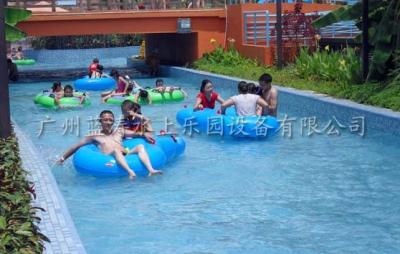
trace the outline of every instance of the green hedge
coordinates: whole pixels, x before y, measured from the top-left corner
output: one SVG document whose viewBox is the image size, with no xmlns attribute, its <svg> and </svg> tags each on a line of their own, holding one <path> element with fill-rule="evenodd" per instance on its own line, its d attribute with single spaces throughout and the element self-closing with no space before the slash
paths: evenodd
<svg viewBox="0 0 400 254">
<path fill-rule="evenodd" d="M 40 221 L 40 218 L 36 216 L 36 211 L 42 208 L 32 207 L 31 202 L 35 196 L 34 185 L 26 179 L 27 173 L 22 167 L 19 155 L 18 145 L 15 136 L 5 140 L 0 138 L 0 253 L 15 254 L 31 254 L 42 253 L 44 248 L 44 241 L 49 241 L 47 237 L 40 232 L 37 225 Z"/>
</svg>

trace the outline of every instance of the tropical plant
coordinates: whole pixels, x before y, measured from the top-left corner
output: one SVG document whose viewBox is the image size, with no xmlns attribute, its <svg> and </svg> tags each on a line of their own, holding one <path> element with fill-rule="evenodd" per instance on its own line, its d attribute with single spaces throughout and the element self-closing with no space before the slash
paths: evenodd
<svg viewBox="0 0 400 254">
<path fill-rule="evenodd" d="M 229 46 L 226 51 L 222 46 L 217 43 L 215 39 L 211 39 L 210 42 L 214 48 L 213 52 L 205 53 L 202 58 L 195 62 L 194 65 L 199 64 L 204 64 L 204 63 L 220 65 L 229 66 L 236 66 L 244 64 L 248 64 L 254 66 L 258 66 L 258 61 L 247 58 L 241 56 L 239 52 L 235 49 L 234 44 L 235 40 L 231 39 L 228 40 Z"/>
<path fill-rule="evenodd" d="M 393 66 L 394 54 L 395 50 L 400 50 L 400 0 L 369 0 L 369 28 L 368 32 L 370 38 L 369 42 L 374 48 L 371 65 L 369 71 L 368 78 L 376 78 L 381 79 L 385 77 L 389 69 Z M 345 6 L 331 12 L 315 21 L 313 24 L 316 28 L 324 27 L 340 21 L 349 20 L 354 20 L 358 28 L 362 28 L 362 3 L 359 2 L 351 6 Z M 360 41 L 361 35 L 356 39 Z"/>
<path fill-rule="evenodd" d="M 26 171 L 22 168 L 19 156 L 19 151 L 16 138 L 12 136 L 6 140 L 0 139 L 0 221 L 0 253 L 25 253 L 27 254 L 42 253 L 44 248 L 43 242 L 49 239 L 41 233 L 38 226 L 40 219 L 36 214 L 37 209 L 44 210 L 37 207 L 32 207 L 31 202 L 35 195 L 35 191 L 32 183 L 26 180 Z"/>
<path fill-rule="evenodd" d="M 341 51 L 330 51 L 328 46 L 323 50 L 318 50 L 315 52 L 310 54 L 309 49 L 301 49 L 300 53 L 294 65 L 296 74 L 301 78 L 308 79 L 330 81 L 335 81 L 340 85 L 354 83 L 361 83 L 360 69 L 361 65 L 359 58 L 354 49 L 348 47 Z"/>
<path fill-rule="evenodd" d="M 298 47 L 306 42 L 308 46 L 312 46 L 315 42 L 314 38 L 316 31 L 312 25 L 312 21 L 316 19 L 318 16 L 317 14 L 313 15 L 307 15 L 302 11 L 303 3 L 298 2 L 294 5 L 294 9 L 291 11 L 285 11 L 285 12 L 282 18 L 282 34 L 284 42 L 291 42 Z"/>
<path fill-rule="evenodd" d="M 5 25 L 6 41 L 12 42 L 17 41 L 26 37 L 26 35 L 24 32 L 14 26 L 19 22 L 27 19 L 31 16 L 32 12 L 28 10 L 6 7 L 5 10 Z"/>
<path fill-rule="evenodd" d="M 302 10 L 303 6 L 303 2 L 297 2 L 294 6 L 293 10 L 286 10 L 282 17 L 282 33 L 283 55 L 283 59 L 284 63 L 293 63 L 299 53 L 299 51 L 302 46 L 306 46 L 311 48 L 315 48 L 315 42 L 316 29 L 312 25 L 312 21 L 319 17 L 317 14 L 313 15 L 306 15 Z M 271 35 L 276 37 L 276 28 L 274 27 L 271 31 Z"/>
</svg>

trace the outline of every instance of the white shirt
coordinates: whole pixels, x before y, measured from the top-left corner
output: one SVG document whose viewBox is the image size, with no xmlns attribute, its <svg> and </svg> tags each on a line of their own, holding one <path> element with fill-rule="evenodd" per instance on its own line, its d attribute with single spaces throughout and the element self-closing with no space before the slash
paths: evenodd
<svg viewBox="0 0 400 254">
<path fill-rule="evenodd" d="M 249 116 L 256 115 L 257 103 L 258 99 L 261 98 L 257 95 L 253 94 L 241 94 L 231 97 L 235 105 L 237 115 L 240 116 Z"/>
</svg>

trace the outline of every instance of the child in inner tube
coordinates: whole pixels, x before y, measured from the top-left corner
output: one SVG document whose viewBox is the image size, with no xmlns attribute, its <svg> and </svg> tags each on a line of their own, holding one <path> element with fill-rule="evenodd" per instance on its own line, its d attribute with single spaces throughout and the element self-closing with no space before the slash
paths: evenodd
<svg viewBox="0 0 400 254">
<path fill-rule="evenodd" d="M 83 95 L 79 95 L 74 94 L 73 89 L 74 88 L 70 85 L 66 85 L 64 88 L 63 96 L 62 96 L 59 98 L 55 98 L 55 104 L 60 106 L 61 107 L 63 106 L 61 105 L 60 104 L 60 99 L 65 97 L 66 98 L 71 97 L 75 97 L 79 99 L 80 101 L 80 105 L 83 104 L 86 97 L 86 95 L 84 92 Z"/>
<path fill-rule="evenodd" d="M 154 132 L 149 119 L 145 117 L 141 114 L 141 106 L 137 103 L 133 102 L 129 100 L 125 100 L 121 105 L 121 109 L 123 116 L 121 123 L 121 127 L 128 130 L 133 131 L 141 135 L 150 143 L 155 144 L 152 133 Z"/>
<path fill-rule="evenodd" d="M 89 65 L 88 70 L 88 76 L 91 77 L 92 77 L 92 73 L 97 70 L 99 64 L 99 60 L 98 58 L 94 58 L 91 64 Z"/>
<path fill-rule="evenodd" d="M 183 93 L 184 97 L 188 97 L 186 92 L 180 87 L 170 86 L 164 86 L 164 83 L 162 79 L 157 79 L 156 82 L 156 87 L 154 88 L 153 89 L 154 92 L 157 92 L 162 93 L 162 94 L 166 92 L 170 93 L 171 97 L 174 90 L 179 90 Z"/>
<path fill-rule="evenodd" d="M 54 82 L 50 92 L 48 96 L 58 100 L 63 97 L 64 91 L 60 81 L 55 81 L 57 82 Z M 48 92 L 48 90 L 43 91 L 46 92 Z"/>
</svg>

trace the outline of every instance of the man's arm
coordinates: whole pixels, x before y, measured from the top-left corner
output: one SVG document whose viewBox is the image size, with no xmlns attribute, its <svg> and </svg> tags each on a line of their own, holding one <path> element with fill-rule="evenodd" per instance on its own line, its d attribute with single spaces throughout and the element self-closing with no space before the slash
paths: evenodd
<svg viewBox="0 0 400 254">
<path fill-rule="evenodd" d="M 262 108 L 262 112 L 267 112 L 268 108 L 268 104 L 263 98 L 259 97 L 257 101 L 257 105 L 261 106 Z"/>
<path fill-rule="evenodd" d="M 234 100 L 231 98 L 229 98 L 229 99 L 222 103 L 221 108 L 221 114 L 223 114 L 224 116 L 226 108 L 231 106 L 234 105 Z"/>
<path fill-rule="evenodd" d="M 275 110 L 277 106 L 277 91 L 276 89 L 272 89 L 271 92 L 270 98 L 270 102 L 269 109 L 271 110 Z"/>
<path fill-rule="evenodd" d="M 73 146 L 64 153 L 64 154 L 57 162 L 61 164 L 62 163 L 72 155 L 81 147 L 85 145 L 93 142 L 93 137 L 86 137 L 77 144 Z"/>
</svg>

